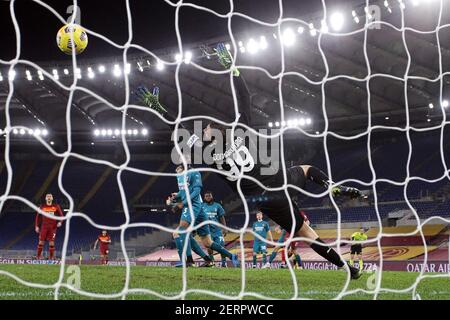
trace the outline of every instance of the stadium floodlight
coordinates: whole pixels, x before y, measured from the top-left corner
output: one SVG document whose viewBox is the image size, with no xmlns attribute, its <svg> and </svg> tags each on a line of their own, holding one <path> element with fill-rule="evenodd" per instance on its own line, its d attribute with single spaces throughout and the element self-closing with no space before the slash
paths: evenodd
<svg viewBox="0 0 450 320">
<path fill-rule="evenodd" d="M 247 50 L 250 54 L 254 54 L 258 51 L 259 47 L 258 43 L 252 38 L 250 38 L 247 43 Z"/>
<path fill-rule="evenodd" d="M 122 135 L 125 135 L 126 134 L 126 130 L 122 129 L 121 132 Z"/>
<path fill-rule="evenodd" d="M 94 145 L 94 142 L 91 142 L 91 145 Z"/>
<path fill-rule="evenodd" d="M 78 79 L 81 79 L 82 78 L 81 69 L 77 67 L 75 70 L 75 74 Z"/>
<path fill-rule="evenodd" d="M 291 28 L 287 28 L 283 31 L 282 38 L 282 42 L 285 46 L 289 47 L 293 45 L 294 44 L 296 40 L 296 36 L 292 29 Z"/>
<path fill-rule="evenodd" d="M 40 129 L 35 129 L 34 131 L 34 135 L 39 136 L 40 136 L 42 132 L 41 131 Z"/>
<path fill-rule="evenodd" d="M 122 73 L 120 68 L 118 64 L 116 64 L 114 65 L 113 74 L 116 78 L 117 77 L 121 76 L 121 72 Z"/>
<path fill-rule="evenodd" d="M 106 70 L 106 69 L 104 65 L 100 65 L 98 68 L 98 70 L 100 73 L 104 73 Z"/>
<path fill-rule="evenodd" d="M 246 52 L 246 48 L 244 47 L 240 47 L 240 51 L 241 53 L 245 53 Z"/>
<path fill-rule="evenodd" d="M 154 144 L 154 142 L 152 141 L 150 141 L 150 144 Z"/>
<path fill-rule="evenodd" d="M 238 45 L 239 47 L 243 47 L 243 42 L 242 41 L 238 41 Z"/>
<path fill-rule="evenodd" d="M 95 77 L 95 73 L 93 71 L 91 67 L 88 67 L 88 77 L 91 79 Z"/>
<path fill-rule="evenodd" d="M 33 129 L 28 129 L 28 133 L 29 135 L 33 135 L 34 132 Z"/>
<path fill-rule="evenodd" d="M 156 66 L 157 70 L 161 70 L 160 71 L 164 69 L 164 67 L 165 67 L 163 62 L 160 60 L 158 60 Z"/>
<path fill-rule="evenodd" d="M 226 43 L 225 46 L 227 50 L 231 50 L 231 45 L 228 43 Z"/>
<path fill-rule="evenodd" d="M 57 69 L 53 69 L 52 71 L 53 77 L 55 80 L 59 80 L 59 75 Z"/>
<path fill-rule="evenodd" d="M 304 126 L 306 122 L 304 118 L 300 118 L 299 121 L 300 126 Z"/>
<path fill-rule="evenodd" d="M 271 122 L 269 122 L 268 125 L 271 129 L 273 127 L 273 123 Z"/>
<path fill-rule="evenodd" d="M 298 119 L 294 119 L 293 122 L 293 126 L 298 126 L 299 122 Z"/>
<path fill-rule="evenodd" d="M 184 58 L 184 63 L 186 64 L 190 64 L 190 63 L 192 60 L 192 53 L 191 51 L 187 51 L 186 53 L 185 51 Z"/>
<path fill-rule="evenodd" d="M 22 135 L 24 135 L 26 133 L 24 129 L 20 129 L 19 133 Z"/>
<path fill-rule="evenodd" d="M 107 134 L 108 136 L 112 136 L 113 134 L 113 133 L 112 129 L 107 129 Z"/>
<path fill-rule="evenodd" d="M 13 130 L 13 134 L 18 134 L 19 133 L 18 129 L 14 128 Z"/>
<path fill-rule="evenodd" d="M 354 19 L 355 23 L 359 24 L 360 20 L 359 17 L 355 16 L 357 17 L 354 17 Z"/>
<path fill-rule="evenodd" d="M 435 108 L 434 107 L 433 103 L 429 103 L 428 107 L 431 109 Z"/>
<path fill-rule="evenodd" d="M 311 118 L 307 118 L 306 120 L 306 124 L 309 125 L 311 125 L 312 121 L 312 119 Z"/>
<path fill-rule="evenodd" d="M 144 72 L 142 71 L 144 70 L 140 62 L 139 61 L 137 63 L 138 69 L 140 72 Z"/>
<path fill-rule="evenodd" d="M 342 13 L 338 12 L 335 12 L 331 14 L 330 21 L 331 27 L 336 31 L 340 31 L 342 28 L 344 24 L 344 17 Z"/>
<path fill-rule="evenodd" d="M 385 120 L 389 120 L 390 118 L 391 117 L 387 116 L 386 115 Z"/>
<path fill-rule="evenodd" d="M 133 129 L 133 135 L 138 135 L 138 130 L 137 129 Z"/>
<path fill-rule="evenodd" d="M 3 77 L 1 73 L 0 74 L 0 82 L 3 81 Z"/>
<path fill-rule="evenodd" d="M 49 135 L 48 134 L 48 130 L 47 129 L 43 129 L 42 131 L 42 135 L 45 136 Z M 37 130 L 39 130 L 38 128 Z"/>
<path fill-rule="evenodd" d="M 418 6 L 420 3 L 420 1 L 418 0 L 412 0 L 413 7 L 414 6 Z"/>
<path fill-rule="evenodd" d="M 287 126 L 291 127 L 292 125 L 293 127 L 293 121 L 292 120 L 288 120 L 287 122 Z"/>
<path fill-rule="evenodd" d="M 352 16 L 354 17 L 358 16 L 357 15 L 355 10 L 352 10 Z"/>
<path fill-rule="evenodd" d="M 102 129 L 101 131 L 101 135 L 104 136 L 106 136 L 107 132 L 105 129 Z"/>
<path fill-rule="evenodd" d="M 141 133 L 143 136 L 147 136 L 148 135 L 148 131 L 145 127 L 144 129 L 142 129 Z"/>
<path fill-rule="evenodd" d="M 127 129 L 127 134 L 129 135 L 133 135 L 131 134 L 133 133 L 131 129 L 129 129 L 128 131 Z"/>
<path fill-rule="evenodd" d="M 14 80 L 16 76 L 16 71 L 14 70 L 10 70 L 8 73 L 8 79 L 10 80 Z"/>
<path fill-rule="evenodd" d="M 431 119 L 429 118 L 428 117 L 427 122 L 431 122 Z"/>
<path fill-rule="evenodd" d="M 118 136 L 119 134 L 120 136 L 121 131 L 119 129 L 115 129 L 114 131 L 114 135 Z"/>
<path fill-rule="evenodd" d="M 267 41 L 265 36 L 263 35 L 264 36 L 260 36 L 260 38 L 259 47 L 263 50 L 267 49 L 268 45 Z"/>
<path fill-rule="evenodd" d="M 286 121 L 282 121 L 281 124 L 282 127 L 286 126 Z"/>
<path fill-rule="evenodd" d="M 182 58 L 181 54 L 177 53 L 175 56 L 175 61 L 178 63 L 180 63 L 182 59 Z"/>
<path fill-rule="evenodd" d="M 303 26 L 299 26 L 297 30 L 297 31 L 299 34 L 303 34 L 304 30 L 304 27 Z"/>
<path fill-rule="evenodd" d="M 130 75 L 131 69 L 131 65 L 130 63 L 126 63 L 124 69 L 124 73 L 128 75 L 129 73 Z"/>
<path fill-rule="evenodd" d="M 43 72 L 41 70 L 38 70 L 37 74 L 38 72 L 38 77 L 40 80 L 44 80 Z"/>
<path fill-rule="evenodd" d="M 66 68 L 64 68 L 63 72 L 65 75 L 69 75 L 69 70 Z"/>
<path fill-rule="evenodd" d="M 322 20 L 321 23 L 321 32 L 324 33 L 328 33 L 329 31 L 328 25 L 327 24 L 325 20 Z"/>
<path fill-rule="evenodd" d="M 389 7 L 389 2 L 386 0 L 384 1 L 384 5 L 386 8 Z"/>
<path fill-rule="evenodd" d="M 442 102 L 442 106 L 445 108 L 446 108 L 450 105 L 449 104 L 448 100 L 443 100 Z"/>
<path fill-rule="evenodd" d="M 95 129 L 94 131 L 94 135 L 97 136 L 101 135 L 100 134 L 100 130 L 99 129 Z"/>
<path fill-rule="evenodd" d="M 50 144 L 53 145 L 54 145 L 54 141 L 50 141 Z"/>
<path fill-rule="evenodd" d="M 27 80 L 31 81 L 32 79 L 31 72 L 28 70 L 26 70 L 26 74 Z"/>
<path fill-rule="evenodd" d="M 280 122 L 276 121 L 278 122 L 275 122 L 275 126 L 278 127 L 280 126 Z"/>
<path fill-rule="evenodd" d="M 314 27 L 313 23 L 310 23 L 309 25 L 310 31 L 310 35 L 314 37 L 315 35 L 316 37 L 317 31 Z"/>
</svg>

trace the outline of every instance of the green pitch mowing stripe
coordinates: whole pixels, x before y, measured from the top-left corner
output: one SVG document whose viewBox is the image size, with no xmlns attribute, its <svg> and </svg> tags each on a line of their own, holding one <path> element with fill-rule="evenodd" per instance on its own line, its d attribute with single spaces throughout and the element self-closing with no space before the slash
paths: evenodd
<svg viewBox="0 0 450 320">
<path fill-rule="evenodd" d="M 178 268 L 162 268 L 138 266 L 131 268 L 130 279 L 130 289 L 136 289 L 141 288 L 151 290 L 167 297 L 172 297 L 178 296 L 182 288 L 182 270 Z M 317 299 L 334 299 L 344 287 L 346 278 L 345 271 L 327 271 L 295 270 L 300 298 Z M 214 268 L 188 268 L 187 285 L 188 289 L 210 290 L 225 295 L 238 295 L 241 289 L 241 270 L 230 268 L 226 269 Z M 273 298 L 292 298 L 294 290 L 290 271 L 281 269 L 252 269 L 246 271 L 246 292 L 251 292 Z M 81 266 L 79 270 L 80 278 L 80 289 L 88 292 L 100 294 L 119 294 L 125 284 L 125 268 L 121 267 L 93 266 Z M 50 285 L 56 282 L 59 276 L 59 266 L 45 265 L 1 265 L 0 270 L 10 272 L 24 280 L 36 283 Z M 0 299 L 54 299 L 54 290 L 27 287 L 4 275 L 0 275 Z M 425 278 L 419 284 L 417 292 L 422 299 L 450 299 L 450 278 Z M 383 272 L 382 286 L 391 289 L 404 289 L 412 285 L 419 273 L 393 272 Z M 360 289 L 373 290 L 374 274 L 365 273 L 360 280 L 350 282 L 349 290 Z M 412 293 L 391 293 L 381 292 L 378 299 L 411 299 Z M 92 299 L 62 287 L 60 293 L 60 299 Z M 139 292 L 128 294 L 126 299 L 158 299 L 157 296 Z M 186 299 L 218 299 L 205 293 L 197 293 L 187 292 Z M 373 294 L 357 293 L 343 297 L 347 299 L 373 299 Z M 64 282 L 73 281 L 75 273 L 72 271 L 65 273 Z M 245 299 L 256 299 L 256 297 L 249 295 Z"/>
</svg>

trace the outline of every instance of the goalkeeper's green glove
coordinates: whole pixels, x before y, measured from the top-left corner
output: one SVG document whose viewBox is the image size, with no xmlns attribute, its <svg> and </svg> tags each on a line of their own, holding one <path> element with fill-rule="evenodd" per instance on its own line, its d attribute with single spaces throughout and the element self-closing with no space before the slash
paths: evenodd
<svg viewBox="0 0 450 320">
<path fill-rule="evenodd" d="M 163 114 L 167 113 L 167 110 L 163 107 L 159 101 L 159 87 L 155 87 L 154 86 L 152 94 L 145 86 L 142 85 L 137 88 L 136 92 L 136 96 L 140 99 L 142 103 L 159 113 Z"/>
<path fill-rule="evenodd" d="M 219 62 L 225 69 L 230 69 L 232 66 L 232 58 L 231 54 L 223 43 L 219 43 L 215 49 L 214 50 L 218 56 Z M 233 71 L 234 76 L 239 76 L 240 74 L 239 70 L 235 68 Z"/>
</svg>

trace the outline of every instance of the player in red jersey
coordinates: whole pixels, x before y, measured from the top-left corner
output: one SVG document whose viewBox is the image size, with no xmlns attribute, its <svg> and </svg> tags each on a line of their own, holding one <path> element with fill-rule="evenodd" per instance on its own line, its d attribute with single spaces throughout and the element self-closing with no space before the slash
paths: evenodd
<svg viewBox="0 0 450 320">
<path fill-rule="evenodd" d="M 39 240 L 36 258 L 41 260 L 41 256 L 45 241 L 49 241 L 49 259 L 53 259 L 55 250 L 55 240 L 57 228 L 61 227 L 62 223 L 63 222 L 43 215 L 38 212 L 35 219 L 35 230 L 39 235 Z M 53 204 L 53 197 L 51 193 L 47 193 L 45 197 L 46 203 L 40 206 L 40 209 L 44 212 L 51 215 L 63 217 L 63 212 L 58 204 Z"/>
<path fill-rule="evenodd" d="M 106 230 L 102 230 L 102 231 L 101 235 L 99 235 L 94 245 L 94 251 L 96 248 L 98 243 L 100 243 L 100 248 L 101 262 L 102 264 L 106 264 L 108 263 L 109 245 L 111 243 L 111 239 Z"/>
</svg>

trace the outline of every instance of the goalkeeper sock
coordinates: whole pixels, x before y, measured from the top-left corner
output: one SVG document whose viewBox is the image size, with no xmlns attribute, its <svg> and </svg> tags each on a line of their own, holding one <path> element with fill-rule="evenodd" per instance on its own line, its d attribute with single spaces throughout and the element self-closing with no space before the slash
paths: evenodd
<svg viewBox="0 0 450 320">
<path fill-rule="evenodd" d="M 269 258 L 269 263 L 272 263 L 275 258 L 276 258 L 277 252 L 275 249 L 271 254 Z"/>
<path fill-rule="evenodd" d="M 232 256 L 232 254 L 222 246 L 219 244 L 215 242 L 212 242 L 210 248 L 215 251 L 219 253 L 224 256 L 225 256 L 231 260 Z"/>
<path fill-rule="evenodd" d="M 255 255 L 253 255 L 253 265 L 256 266 L 257 258 L 257 256 Z"/>
<path fill-rule="evenodd" d="M 53 246 L 49 246 L 49 258 L 52 259 L 54 258 L 55 247 Z"/>
<path fill-rule="evenodd" d="M 193 251 L 203 259 L 206 261 L 211 261 L 210 257 L 204 252 L 198 243 L 194 238 L 195 237 L 190 236 L 190 244 L 192 251 Z"/>
<path fill-rule="evenodd" d="M 363 261 L 361 258 L 359 261 L 359 269 L 362 270 L 363 270 Z"/>
<path fill-rule="evenodd" d="M 302 262 L 301 258 L 299 254 L 295 254 L 295 259 L 299 267 L 303 266 L 302 265 Z"/>
<path fill-rule="evenodd" d="M 263 260 L 263 264 L 264 266 L 267 262 L 267 255 L 265 254 L 264 253 L 262 258 Z"/>
<path fill-rule="evenodd" d="M 326 187 L 328 187 L 329 182 L 329 178 L 328 177 L 324 172 L 319 169 L 315 167 L 312 166 L 308 169 L 307 173 L 306 178 L 321 186 Z"/>
<path fill-rule="evenodd" d="M 41 256 L 43 249 L 43 245 L 41 245 L 39 244 L 37 248 L 37 255 L 36 255 L 38 259 L 42 257 Z"/>
<path fill-rule="evenodd" d="M 320 238 L 318 238 L 314 241 L 324 244 L 322 245 L 317 244 L 313 242 L 310 246 L 314 251 L 327 260 L 340 268 L 344 266 L 344 263 L 341 258 L 334 249 L 325 244 Z"/>
</svg>

